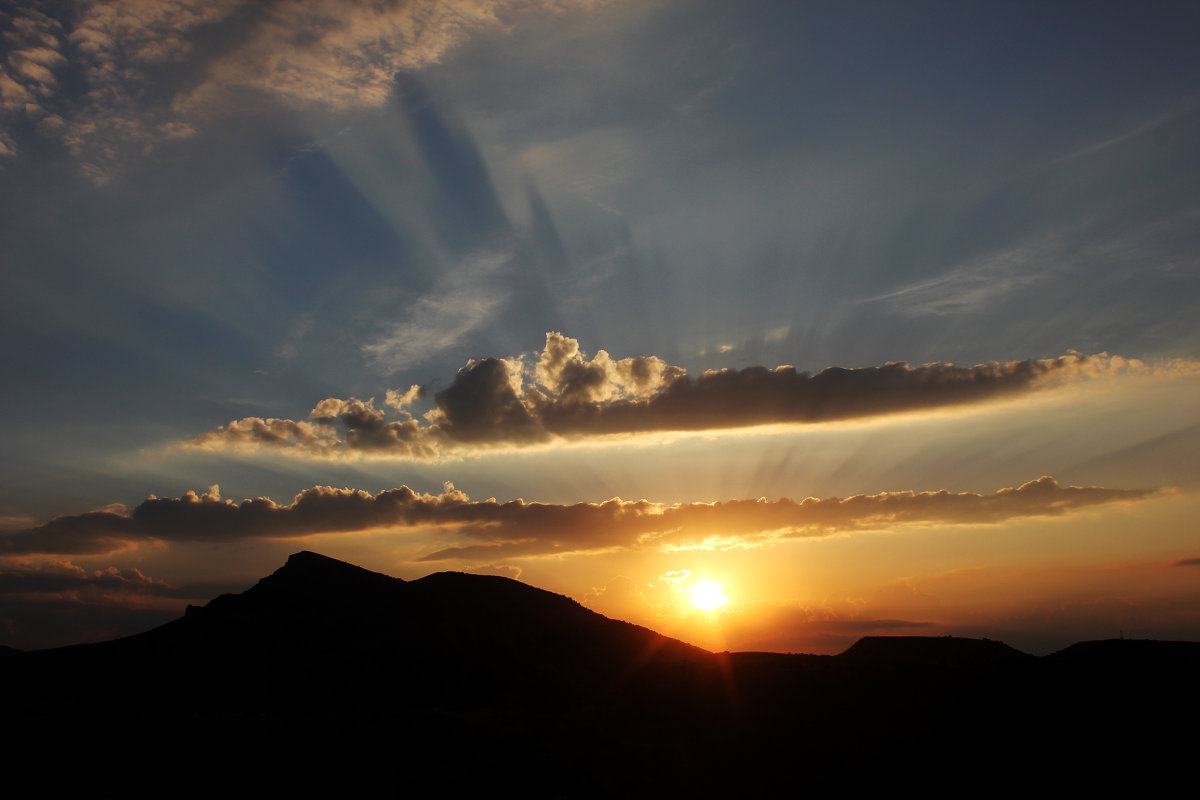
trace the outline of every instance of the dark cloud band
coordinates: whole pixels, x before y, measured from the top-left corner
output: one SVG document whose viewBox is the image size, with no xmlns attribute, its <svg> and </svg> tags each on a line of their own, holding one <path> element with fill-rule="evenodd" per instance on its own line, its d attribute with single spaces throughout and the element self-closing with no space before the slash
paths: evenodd
<svg viewBox="0 0 1200 800">
<path fill-rule="evenodd" d="M 911 366 L 902 362 L 855 369 L 832 367 L 812 375 L 789 366 L 712 370 L 695 377 L 653 355 L 615 360 L 602 349 L 589 359 L 574 339 L 551 331 L 539 356 L 474 360 L 458 371 L 451 384 L 433 396 L 433 407 L 420 421 L 405 409 L 424 393 L 415 385 L 403 395 L 389 389 L 387 405 L 401 418 L 388 420 L 387 409 L 376 409 L 372 400 L 326 398 L 313 409 L 309 420 L 245 418 L 185 442 L 186 447 L 213 450 L 268 448 L 307 458 L 377 455 L 425 461 L 477 448 L 520 447 L 555 440 L 576 440 L 608 435 L 732 429 L 772 424 L 809 424 L 980 403 L 1037 389 L 1061 381 L 1117 372 L 1147 370 L 1141 363 L 1103 354 L 1095 356 L 1069 355 L 1051 359 L 985 363 L 965 368 L 946 363 Z"/>
<path fill-rule="evenodd" d="M 527 556 L 635 548 L 732 547 L 767 543 L 781 539 L 887 528 L 907 524 L 968 525 L 994 523 L 1018 517 L 1062 515 L 1091 505 L 1142 500 L 1164 490 L 1061 486 L 1053 478 L 1044 477 L 1015 488 L 1002 489 L 992 494 L 936 492 L 895 492 L 839 498 L 768 501 L 764 499 L 666 505 L 645 500 L 559 505 L 523 501 L 473 501 L 450 485 L 440 494 L 419 494 L 404 486 L 373 495 L 363 491 L 319 486 L 303 491 L 285 506 L 263 497 L 236 503 L 221 499 L 215 486 L 202 495 L 190 492 L 179 498 L 150 498 L 126 513 L 108 511 L 58 518 L 38 527 L 0 534 L 0 556 L 43 554 L 93 554 L 117 551 L 143 542 L 230 541 L 260 538 L 281 539 L 378 529 L 443 531 L 448 545 L 421 557 L 426 561 Z"/>
<path fill-rule="evenodd" d="M 33 565 L 18 565 L 0 570 L 0 596 L 40 594 L 92 594 L 99 593 L 105 595 L 141 594 L 162 595 L 173 591 L 168 585 L 145 575 L 135 568 L 119 570 L 114 567 L 89 572 L 80 567 L 67 563 L 48 563 Z"/>
</svg>

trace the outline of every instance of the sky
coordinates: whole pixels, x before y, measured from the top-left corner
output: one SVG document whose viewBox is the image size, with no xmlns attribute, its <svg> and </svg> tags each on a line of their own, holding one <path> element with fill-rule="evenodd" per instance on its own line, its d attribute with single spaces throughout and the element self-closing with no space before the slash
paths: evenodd
<svg viewBox="0 0 1200 800">
<path fill-rule="evenodd" d="M 506 575 L 709 649 L 837 653 L 865 634 L 993 637 L 1035 654 L 1098 638 L 1200 639 L 1200 30 L 1196 3 L 720 2 L 716 0 L 273 0 L 0 0 L 0 388 L 0 644 L 27 649 L 106 639 L 152 628 L 221 593 L 243 591 L 298 550 L 311 550 L 409 580 L 443 569 Z"/>
</svg>

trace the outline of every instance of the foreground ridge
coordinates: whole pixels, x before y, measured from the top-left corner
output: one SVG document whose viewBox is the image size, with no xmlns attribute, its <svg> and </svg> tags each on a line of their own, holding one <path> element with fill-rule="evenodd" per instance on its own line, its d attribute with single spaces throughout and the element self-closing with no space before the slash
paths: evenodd
<svg viewBox="0 0 1200 800">
<path fill-rule="evenodd" d="M 802 772 L 806 787 L 836 789 L 851 771 L 859 785 L 885 789 L 892 776 L 934 757 L 943 776 L 1001 775 L 1016 787 L 1036 776 L 1045 784 L 1072 758 L 1182 758 L 1185 741 L 1170 734 L 1174 720 L 1199 711 L 1200 644 L 1184 642 L 1087 641 L 1039 659 L 995 641 L 948 637 L 866 637 L 838 656 L 708 652 L 644 628 L 598 615 L 572 600 L 504 577 L 445 572 L 406 582 L 305 550 L 241 594 L 223 595 L 160 628 L 111 642 L 16 654 L 0 659 L 0 677 L 11 692 L 3 744 L 16 763 L 37 763 L 43 742 L 61 742 L 84 775 L 139 752 L 145 788 L 207 764 L 194 789 L 199 795 L 232 784 L 264 791 L 474 794 L 494 790 L 497 775 L 521 774 L 521 794 L 555 796 L 672 791 L 789 790 Z M 73 736 L 100 718 L 110 735 L 96 741 Z"/>
</svg>

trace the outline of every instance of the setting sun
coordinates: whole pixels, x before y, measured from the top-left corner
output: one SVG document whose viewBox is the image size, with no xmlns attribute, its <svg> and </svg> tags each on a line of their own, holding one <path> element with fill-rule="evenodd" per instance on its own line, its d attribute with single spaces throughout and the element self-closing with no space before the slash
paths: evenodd
<svg viewBox="0 0 1200 800">
<path fill-rule="evenodd" d="M 694 606 L 705 611 L 711 611 L 729 604 L 729 600 L 725 597 L 719 584 L 707 579 L 702 579 L 691 589 L 691 601 Z"/>
</svg>

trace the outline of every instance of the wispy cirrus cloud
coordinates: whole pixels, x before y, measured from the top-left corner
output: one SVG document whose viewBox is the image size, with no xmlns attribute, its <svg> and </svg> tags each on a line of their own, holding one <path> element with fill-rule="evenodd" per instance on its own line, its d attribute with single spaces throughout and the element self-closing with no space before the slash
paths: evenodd
<svg viewBox="0 0 1200 800">
<path fill-rule="evenodd" d="M 1060 287 L 1073 286 L 1083 275 L 1104 276 L 1106 280 L 1155 272 L 1193 273 L 1195 260 L 1179 258 L 1178 242 L 1185 240 L 1196 227 L 1197 209 L 1189 208 L 1136 228 L 1098 224 L 1066 227 L 969 258 L 938 274 L 856 301 L 861 304 L 879 304 L 904 318 L 949 317 L 988 312 L 1025 297 L 1035 297 L 1041 292 L 1053 293 Z"/>
<path fill-rule="evenodd" d="M 1060 242 L 1052 237 L 990 253 L 972 259 L 936 276 L 918 281 L 867 299 L 861 302 L 880 302 L 892 307 L 905 316 L 944 316 L 971 313 L 987 308 L 1001 298 L 1046 280 L 1052 268 L 1062 265 L 1054 259 L 1061 249 Z"/>
<path fill-rule="evenodd" d="M 443 276 L 433 290 L 417 300 L 401 313 L 402 322 L 392 324 L 380 335 L 362 348 L 370 364 L 382 371 L 395 371 L 413 367 L 462 342 L 466 336 L 488 322 L 509 298 L 514 255 L 508 247 L 497 247 L 474 254 Z"/>
<path fill-rule="evenodd" d="M 1128 129 L 1111 137 L 1088 145 L 1045 163 L 1041 167 L 1050 167 L 1091 156 L 1158 130 L 1195 110 L 1200 103 L 1200 95 L 1193 95 L 1175 106 L 1151 117 Z"/>
<path fill-rule="evenodd" d="M 269 449 L 300 458 L 335 458 L 375 456 L 427 461 L 483 448 L 517 448 L 546 442 L 659 432 L 723 430 L 771 424 L 809 424 L 981 403 L 1070 381 L 1106 375 L 1197 372 L 1200 366 L 1187 360 L 1151 365 L 1106 354 L 980 364 L 966 368 L 948 364 L 911 365 L 900 363 L 853 369 L 832 367 L 812 375 L 789 366 L 712 370 L 695 377 L 653 355 L 615 359 L 602 349 L 589 358 L 573 338 L 550 331 L 540 355 L 473 360 L 460 369 L 449 386 L 433 395 L 433 407 L 418 419 L 402 405 L 389 420 L 387 409 L 376 408 L 372 400 L 328 398 L 318 403 L 307 420 L 250 417 L 234 421 L 180 444 L 185 448 L 217 451 Z"/>
<path fill-rule="evenodd" d="M 1063 486 L 1048 476 L 991 494 L 908 491 L 823 499 L 740 500 L 669 505 L 642 500 L 562 505 L 518 501 L 473 500 L 448 484 L 440 494 L 418 493 L 404 486 L 373 495 L 365 491 L 317 486 L 299 493 L 290 504 L 278 504 L 265 497 L 236 502 L 221 499 L 216 486 L 201 494 L 190 492 L 179 498 L 150 498 L 132 509 L 119 508 L 60 518 L 30 529 L 0 533 L 0 556 L 101 554 L 156 542 L 230 542 L 253 539 L 295 539 L 318 534 L 345 533 L 376 529 L 441 531 L 447 545 L 421 556 L 423 561 L 488 559 L 586 552 L 622 548 L 724 548 L 762 545 L 792 538 L 817 537 L 842 532 L 873 531 L 914 524 L 967 525 L 990 524 L 1021 517 L 1062 515 L 1095 505 L 1144 500 L 1166 490 Z"/>
</svg>

